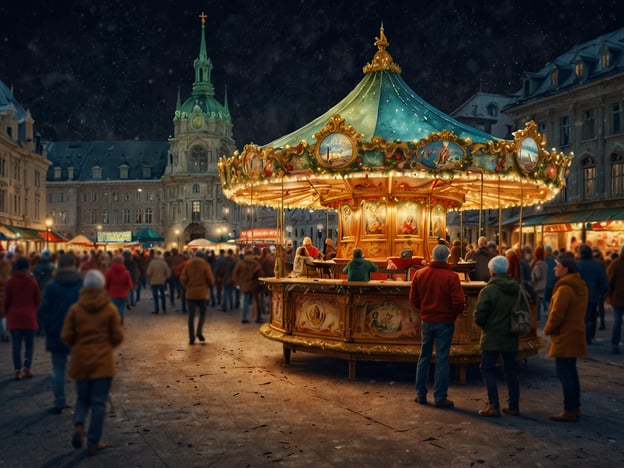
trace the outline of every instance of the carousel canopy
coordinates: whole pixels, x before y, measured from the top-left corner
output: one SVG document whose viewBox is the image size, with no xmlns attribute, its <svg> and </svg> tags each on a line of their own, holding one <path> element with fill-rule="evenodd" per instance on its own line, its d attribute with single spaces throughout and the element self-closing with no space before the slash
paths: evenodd
<svg viewBox="0 0 624 468">
<path fill-rule="evenodd" d="M 221 158 L 218 166 L 225 195 L 240 204 L 319 209 L 334 208 L 346 203 L 355 204 L 370 198 L 384 199 L 390 202 L 408 200 L 431 205 L 441 204 L 446 208 L 483 209 L 540 203 L 549 200 L 563 187 L 572 156 L 547 150 L 545 139 L 537 132 L 534 122 L 528 122 L 525 128 L 514 133 L 514 140 L 501 140 L 459 122 L 423 101 L 401 78 L 400 69 L 386 50 L 388 43 L 382 27 L 375 43 L 378 49 L 372 61 L 364 67 L 364 78 L 345 98 L 325 113 L 303 127 L 264 146 L 246 145 L 243 152 Z"/>
</svg>

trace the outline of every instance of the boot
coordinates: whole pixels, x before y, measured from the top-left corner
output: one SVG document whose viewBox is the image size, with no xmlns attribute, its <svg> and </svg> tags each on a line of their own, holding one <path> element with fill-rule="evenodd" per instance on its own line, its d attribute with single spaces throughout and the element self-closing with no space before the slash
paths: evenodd
<svg viewBox="0 0 624 468">
<path fill-rule="evenodd" d="M 580 419 L 580 409 L 578 408 L 575 410 L 566 410 L 564 409 L 561 413 L 549 416 L 551 420 L 561 422 L 578 422 Z"/>
</svg>

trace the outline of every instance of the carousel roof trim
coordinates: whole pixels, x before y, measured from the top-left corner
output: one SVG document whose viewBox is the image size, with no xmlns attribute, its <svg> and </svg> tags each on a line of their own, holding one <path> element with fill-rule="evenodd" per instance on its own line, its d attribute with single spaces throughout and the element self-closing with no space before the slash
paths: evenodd
<svg viewBox="0 0 624 468">
<path fill-rule="evenodd" d="M 450 208 L 478 209 L 533 204 L 547 201 L 556 195 L 564 184 L 573 156 L 546 149 L 546 141 L 537 131 L 535 122 L 528 122 L 524 129 L 514 132 L 514 140 L 499 139 L 457 121 L 422 100 L 401 78 L 400 71 L 386 50 L 388 43 L 382 27 L 375 44 L 378 48 L 375 59 L 364 68 L 365 77 L 343 100 L 305 126 L 264 146 L 249 144 L 229 158 L 221 158 L 218 165 L 224 195 L 240 204 L 312 209 L 335 208 L 345 203 L 356 204 L 366 199 L 382 198 L 390 202 L 438 200 Z"/>
</svg>

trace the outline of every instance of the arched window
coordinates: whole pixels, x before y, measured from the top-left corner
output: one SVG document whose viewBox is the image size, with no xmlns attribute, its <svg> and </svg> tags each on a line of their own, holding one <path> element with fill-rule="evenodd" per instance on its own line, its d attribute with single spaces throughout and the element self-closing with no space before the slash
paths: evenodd
<svg viewBox="0 0 624 468">
<path fill-rule="evenodd" d="M 496 103 L 492 102 L 493 103 L 488 104 L 487 108 L 487 112 L 489 116 L 493 117 L 497 117 L 498 115 L 498 106 Z"/>
<path fill-rule="evenodd" d="M 610 157 L 611 168 L 610 195 L 613 196 L 620 196 L 624 194 L 624 156 L 619 153 L 612 153 Z"/>
<path fill-rule="evenodd" d="M 191 155 L 189 163 L 188 171 L 194 173 L 203 173 L 207 172 L 208 165 L 207 154 L 206 150 L 200 146 L 194 146 L 191 151 Z"/>
<path fill-rule="evenodd" d="M 583 200 L 590 200 L 595 197 L 596 187 L 595 185 L 596 181 L 596 161 L 594 157 L 589 155 L 584 157 L 581 162 L 583 174 Z"/>
</svg>

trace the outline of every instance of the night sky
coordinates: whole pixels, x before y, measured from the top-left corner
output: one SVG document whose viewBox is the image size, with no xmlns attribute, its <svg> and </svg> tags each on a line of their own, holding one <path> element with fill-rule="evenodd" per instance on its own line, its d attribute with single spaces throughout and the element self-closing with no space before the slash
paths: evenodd
<svg viewBox="0 0 624 468">
<path fill-rule="evenodd" d="M 264 144 L 305 124 L 347 95 L 362 78 L 362 67 L 371 61 L 376 49 L 373 44 L 382 22 L 391 47 L 387 49 L 402 69 L 402 77 L 423 99 L 449 114 L 476 91 L 511 93 L 520 89 L 522 71 L 535 71 L 573 46 L 624 26 L 624 3 L 620 0 L 462 1 L 322 0 L 245 0 L 241 1 L 141 0 L 17 0 L 0 5 L 0 80 L 13 88 L 17 100 L 30 109 L 43 140 L 82 140 L 111 139 L 164 140 L 173 133 L 172 121 L 179 85 L 183 100 L 190 96 L 194 73 L 192 63 L 199 51 L 201 10 L 207 12 L 206 37 L 208 53 L 214 65 L 212 77 L 217 99 L 222 102 L 226 85 L 238 148 L 250 142 Z"/>
</svg>

